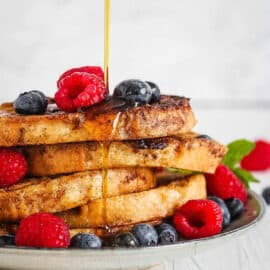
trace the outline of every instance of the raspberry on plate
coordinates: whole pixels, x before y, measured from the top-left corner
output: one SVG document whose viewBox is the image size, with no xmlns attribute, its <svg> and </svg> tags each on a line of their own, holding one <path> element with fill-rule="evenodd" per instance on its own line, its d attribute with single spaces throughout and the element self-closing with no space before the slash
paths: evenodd
<svg viewBox="0 0 270 270">
<path fill-rule="evenodd" d="M 69 76 L 75 72 L 82 72 L 95 75 L 101 79 L 103 82 L 104 80 L 104 73 L 102 68 L 98 66 L 85 66 L 81 67 L 73 68 L 69 70 L 68 70 L 62 74 L 59 78 L 57 82 L 57 87 L 59 87 L 60 81 L 64 78 L 68 76 Z"/>
<path fill-rule="evenodd" d="M 213 195 L 219 197 L 224 200 L 227 199 L 232 198 L 234 197 L 239 199 L 245 204 L 247 200 L 247 191 L 243 183 L 239 179 L 229 168 L 224 165 L 220 164 L 217 168 L 214 174 L 212 175 L 208 174 L 206 175 L 207 183 L 207 190 L 209 194 L 209 195 Z"/>
<path fill-rule="evenodd" d="M 58 107 L 64 111 L 69 112 L 74 112 L 78 109 L 83 107 L 87 107 L 99 102 L 100 102 L 105 98 L 108 93 L 104 83 L 100 78 L 95 75 L 83 72 L 75 72 L 65 77 L 59 82 L 59 86 L 58 90 L 55 95 L 55 101 Z"/>
<path fill-rule="evenodd" d="M 15 150 L 11 149 L 2 149 L 4 148 L 0 149 L 0 188 L 5 188 L 10 186 L 16 183 L 20 180 L 26 175 L 28 167 L 24 156 L 19 152 Z"/>
<path fill-rule="evenodd" d="M 211 200 L 197 199 L 199 200 L 190 200 L 179 209 L 175 213 L 173 217 L 173 222 L 177 231 L 184 237 L 187 239 L 194 239 L 212 236 L 217 234 L 221 232 L 222 228 L 222 224 L 223 216 L 222 211 L 218 204 Z"/>
<path fill-rule="evenodd" d="M 16 233 L 16 245 L 19 246 L 41 247 L 54 248 L 67 248 L 70 243 L 70 236 L 69 229 L 65 222 L 60 218 L 49 213 L 37 213 L 27 217 L 22 220 Z"/>
<path fill-rule="evenodd" d="M 262 140 L 259 140 L 255 142 L 255 147 L 248 155 L 243 158 L 240 164 L 242 168 L 251 171 L 261 171 L 266 170 L 270 168 L 270 143 L 267 142 Z"/>
</svg>

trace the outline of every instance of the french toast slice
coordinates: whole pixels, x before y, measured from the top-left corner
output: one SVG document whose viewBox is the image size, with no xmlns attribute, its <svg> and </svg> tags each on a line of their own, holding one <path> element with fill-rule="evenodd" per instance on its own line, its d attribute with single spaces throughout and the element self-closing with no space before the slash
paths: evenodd
<svg viewBox="0 0 270 270">
<path fill-rule="evenodd" d="M 128 140 L 146 138 L 162 137 L 180 134 L 190 131 L 194 126 L 196 122 L 195 118 L 189 103 L 189 99 L 183 97 L 169 96 L 162 96 L 159 103 L 143 105 L 145 106 L 129 107 L 122 99 L 121 101 L 109 98 L 105 101 L 91 107 L 87 110 L 83 112 L 73 113 L 68 113 L 57 111 L 56 105 L 50 104 L 48 107 L 47 113 L 43 115 L 30 115 L 26 116 L 18 115 L 13 111 L 12 103 L 6 103 L 1 105 L 0 110 L 0 146 L 11 147 L 9 146 L 24 145 L 55 144 L 60 143 L 87 141 L 122 140 Z"/>
<path fill-rule="evenodd" d="M 58 176 L 54 178 L 31 179 L 25 182 L 13 186 L 7 189 L 0 189 L 0 222 L 14 222 L 31 214 L 39 212 L 48 212 L 52 213 L 59 212 L 86 204 L 90 200 L 94 200 L 99 198 L 116 196 L 122 194 L 137 192 L 150 189 L 155 187 L 155 174 L 151 169 L 139 168 L 131 168 L 127 169 L 124 168 L 120 169 L 108 169 L 105 178 L 102 170 L 96 170 L 84 172 L 63 176 Z"/>
<path fill-rule="evenodd" d="M 162 219 L 173 215 L 175 209 L 179 207 L 189 200 L 206 198 L 206 187 L 205 176 L 198 174 L 179 181 L 175 181 L 166 186 L 162 186 L 151 190 L 130 194 L 104 199 L 99 199 L 92 201 L 78 209 L 74 209 L 57 214 L 66 221 L 70 228 L 101 227 L 110 226 L 108 227 L 122 226 L 144 222 L 151 220 Z"/>
<path fill-rule="evenodd" d="M 113 141 L 109 143 L 95 142 L 87 142 L 63 144 L 34 146 L 23 147 L 20 149 L 24 154 L 27 160 L 28 166 L 28 174 L 35 176 L 42 176 L 76 172 L 103 168 L 104 158 L 104 153 L 106 153 L 106 168 L 137 167 L 170 167 L 200 172 L 213 173 L 226 152 L 226 147 L 213 140 L 203 138 L 194 133 L 186 133 L 179 137 L 170 137 L 130 141 Z"/>
</svg>

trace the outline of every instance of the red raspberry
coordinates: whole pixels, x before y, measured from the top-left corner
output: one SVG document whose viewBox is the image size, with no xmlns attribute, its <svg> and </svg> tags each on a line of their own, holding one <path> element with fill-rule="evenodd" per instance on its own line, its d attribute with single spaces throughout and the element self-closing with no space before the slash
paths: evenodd
<svg viewBox="0 0 270 270">
<path fill-rule="evenodd" d="M 15 150 L 9 149 L 0 149 L 0 188 L 5 188 L 10 186 L 16 183 L 20 180 L 26 175 L 27 171 L 28 168 L 27 163 L 23 155 L 19 152 Z"/>
<path fill-rule="evenodd" d="M 16 233 L 16 245 L 19 246 L 44 247 L 51 248 L 65 248 L 69 246 L 70 242 L 70 236 L 69 229 L 65 222 L 60 218 L 49 213 L 37 213 L 27 217 L 22 220 Z"/>
<path fill-rule="evenodd" d="M 212 236 L 217 234 L 221 232 L 222 228 L 223 215 L 221 209 L 217 203 L 213 201 L 200 199 L 201 200 L 190 200 L 174 213 L 173 222 L 175 226 L 177 231 L 187 239 L 195 239 L 199 238 Z"/>
<path fill-rule="evenodd" d="M 247 170 L 254 171 L 261 171 L 266 170 L 270 168 L 270 143 L 267 142 L 262 140 L 259 140 L 255 142 L 255 147 L 248 155 L 243 158 L 240 164 L 242 168 Z"/>
<path fill-rule="evenodd" d="M 60 81 L 67 76 L 69 76 L 75 72 L 82 72 L 92 74 L 98 76 L 103 82 L 104 80 L 104 73 L 102 68 L 98 66 L 82 66 L 84 67 L 73 68 L 69 70 L 68 70 L 61 75 L 57 82 L 57 87 L 59 88 Z"/>
<path fill-rule="evenodd" d="M 73 112 L 82 107 L 87 107 L 101 101 L 105 98 L 108 93 L 103 81 L 99 77 L 87 73 L 79 72 L 75 72 L 68 76 L 67 76 L 60 81 L 58 90 L 55 95 L 55 101 L 58 107 L 63 110 L 69 112 Z"/>
<path fill-rule="evenodd" d="M 239 179 L 230 169 L 223 165 L 219 165 L 213 175 L 208 174 L 207 176 L 206 174 L 207 184 L 207 189 L 209 194 L 212 195 L 222 198 L 222 199 L 237 198 L 239 199 L 245 204 L 247 200 L 247 191 L 243 183 Z"/>
</svg>

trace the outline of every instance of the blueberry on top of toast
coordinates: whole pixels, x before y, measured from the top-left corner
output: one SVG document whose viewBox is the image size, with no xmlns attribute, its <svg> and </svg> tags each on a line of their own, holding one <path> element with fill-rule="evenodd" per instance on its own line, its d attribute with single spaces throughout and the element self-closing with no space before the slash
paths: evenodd
<svg viewBox="0 0 270 270">
<path fill-rule="evenodd" d="M 44 114 L 47 108 L 48 102 L 48 101 L 45 95 L 41 92 L 36 90 L 33 90 L 29 92 L 25 92 L 19 95 L 19 97 L 15 100 L 14 105 L 14 109 L 16 113 L 25 115 L 32 114 Z"/>
<path fill-rule="evenodd" d="M 113 96 L 115 97 L 122 98 L 128 102 L 129 103 L 135 106 L 140 105 L 149 104 L 152 98 L 152 90 L 151 86 L 147 83 L 140 80 L 130 79 L 131 80 L 127 80 L 123 81 L 116 86 L 114 90 Z"/>
</svg>

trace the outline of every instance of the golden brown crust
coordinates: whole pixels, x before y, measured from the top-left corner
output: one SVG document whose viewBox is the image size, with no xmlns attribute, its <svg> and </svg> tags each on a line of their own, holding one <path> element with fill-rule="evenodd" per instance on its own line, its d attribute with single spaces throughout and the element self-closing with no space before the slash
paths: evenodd
<svg viewBox="0 0 270 270">
<path fill-rule="evenodd" d="M 107 164 L 108 168 L 134 167 L 138 166 L 143 167 L 170 167 L 194 171 L 209 173 L 213 173 L 226 152 L 226 147 L 213 140 L 198 138 L 196 133 L 187 133 L 179 137 L 170 137 L 133 141 L 114 141 L 107 144 Z M 84 142 L 80 143 L 75 143 L 24 147 L 21 149 L 26 157 L 28 163 L 30 175 L 41 176 L 60 174 L 99 169 L 103 167 L 103 151 L 105 146 L 98 142 Z"/>
<path fill-rule="evenodd" d="M 150 190 L 137 193 L 124 195 L 105 199 L 101 199 L 95 200 L 80 208 L 79 210 L 73 209 L 59 214 L 67 223 L 70 228 L 91 227 L 121 226 L 143 222 L 150 220 L 162 219 L 172 215 L 175 209 L 179 207 L 189 200 L 192 199 L 201 199 L 206 197 L 206 186 L 204 176 L 198 174 L 185 179 L 186 180 L 176 181 L 169 184 L 169 185 Z"/>
<path fill-rule="evenodd" d="M 77 113 L 68 113 L 60 112 L 48 113 L 44 115 L 37 115 L 21 116 L 14 113 L 8 105 L 4 104 L 0 107 L 0 146 L 30 145 L 45 144 L 50 144 L 85 141 L 122 140 L 159 137 L 181 134 L 190 131 L 194 126 L 196 121 L 190 106 L 188 99 L 182 97 L 162 96 L 160 103 L 130 108 L 123 110 L 114 109 L 104 110 L 97 109 L 98 106 L 103 106 L 103 104 L 91 107 L 87 112 Z"/>
<path fill-rule="evenodd" d="M 34 213 L 41 212 L 49 212 L 53 213 L 62 211 L 86 204 L 88 201 L 104 197 L 109 197 L 136 192 L 153 188 L 155 185 L 155 176 L 151 169 L 138 168 L 128 169 L 112 169 L 107 171 L 107 177 L 104 179 L 102 170 L 90 171 L 52 178 L 35 179 L 29 180 L 30 184 L 28 182 L 19 184 L 7 189 L 0 190 L 0 221 L 5 222 L 13 222 Z"/>
</svg>

